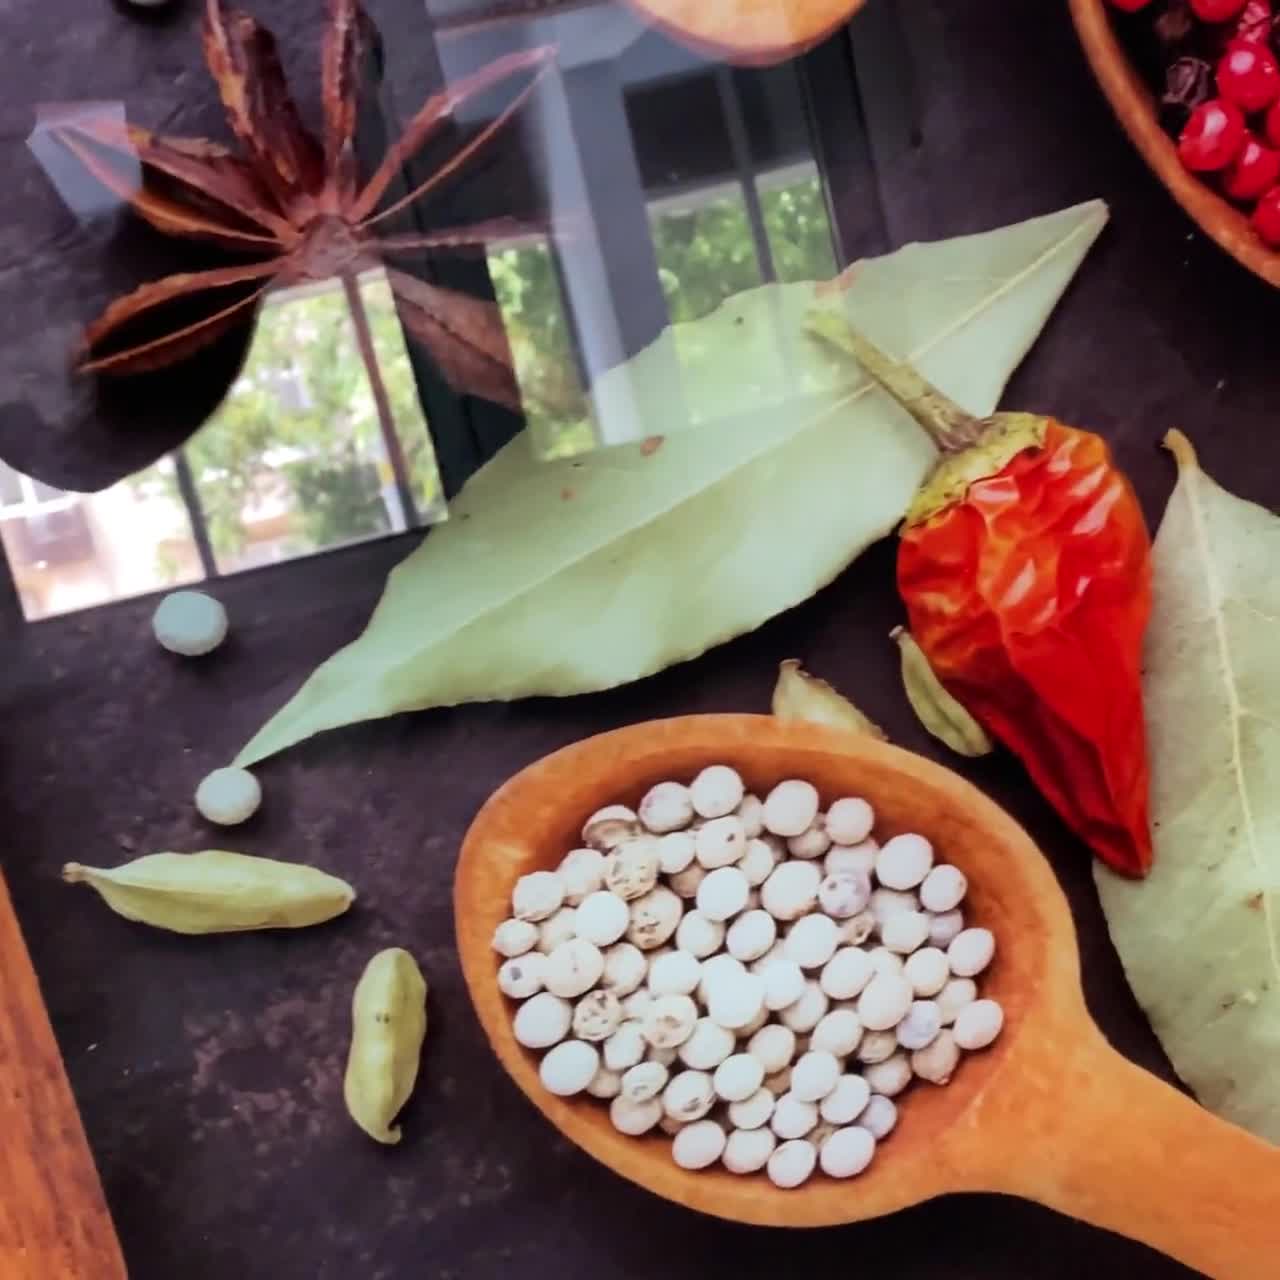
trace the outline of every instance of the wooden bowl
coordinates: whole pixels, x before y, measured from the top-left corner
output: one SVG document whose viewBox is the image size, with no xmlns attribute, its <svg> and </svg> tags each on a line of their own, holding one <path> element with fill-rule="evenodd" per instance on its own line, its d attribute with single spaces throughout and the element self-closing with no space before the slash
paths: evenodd
<svg viewBox="0 0 1280 1280">
<path fill-rule="evenodd" d="M 1217 1119 L 1111 1050 L 1085 1012 L 1072 920 L 1052 872 L 1027 835 L 999 808 L 963 779 L 930 761 L 869 738 L 819 726 L 748 715 L 714 715 L 643 723 L 580 742 L 531 765 L 500 789 L 481 810 L 465 839 L 455 879 L 455 925 L 465 980 L 485 1032 L 502 1065 L 533 1103 L 564 1135 L 616 1172 L 659 1195 L 709 1214 L 748 1223 L 796 1227 L 833 1225 L 874 1217 L 946 1192 L 986 1190 L 1022 1195 L 1152 1245 L 1209 1274 L 1240 1280 L 1273 1280 L 1280 1247 L 1280 1216 L 1274 1214 L 1280 1152 Z M 665 778 L 689 780 L 706 764 L 734 765 L 757 794 L 788 777 L 811 779 L 827 802 L 840 795 L 862 794 L 876 807 L 878 835 L 918 830 L 969 877 L 966 915 L 994 930 L 999 950 L 980 987 L 1006 1009 L 1005 1032 L 990 1049 L 965 1056 L 947 1087 L 916 1084 L 902 1100 L 899 1125 L 865 1173 L 849 1183 L 817 1175 L 795 1191 L 776 1188 L 763 1174 L 739 1177 L 720 1169 L 689 1172 L 674 1165 L 667 1136 L 627 1137 L 612 1129 L 606 1104 L 589 1097 L 558 1099 L 540 1086 L 537 1055 L 515 1042 L 511 1006 L 496 986 L 497 957 L 489 945 L 495 928 L 508 914 L 514 882 L 527 871 L 553 867 L 576 844 L 583 819 L 608 802 L 637 803 L 647 787 Z"/>
<path fill-rule="evenodd" d="M 1131 64 L 1114 31 L 1106 0 L 1069 0 L 1072 16 L 1087 58 L 1120 123 L 1156 175 L 1200 228 L 1238 261 L 1273 286 L 1280 286 L 1280 252 L 1268 248 L 1258 237 L 1245 214 L 1181 164 L 1173 141 L 1160 125 L 1152 92 Z"/>
</svg>

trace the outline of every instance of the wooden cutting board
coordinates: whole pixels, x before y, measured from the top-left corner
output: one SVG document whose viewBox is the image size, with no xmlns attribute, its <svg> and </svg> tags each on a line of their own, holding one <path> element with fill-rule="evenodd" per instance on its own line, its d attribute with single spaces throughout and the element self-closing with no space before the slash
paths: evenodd
<svg viewBox="0 0 1280 1280">
<path fill-rule="evenodd" d="M 126 1271 L 99 1180 L 29 956 L 3 879 L 0 875 L 0 1275 L 5 1280 L 125 1280 Z"/>
</svg>

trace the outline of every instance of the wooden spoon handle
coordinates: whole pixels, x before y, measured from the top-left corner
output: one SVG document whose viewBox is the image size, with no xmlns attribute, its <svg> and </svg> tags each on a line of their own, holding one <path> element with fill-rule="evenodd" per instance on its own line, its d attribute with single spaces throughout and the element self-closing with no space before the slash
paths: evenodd
<svg viewBox="0 0 1280 1280">
<path fill-rule="evenodd" d="M 994 1173 L 1000 1189 L 1033 1199 L 1067 1214 L 1147 1244 L 1217 1280 L 1274 1280 L 1280 1270 L 1280 1150 L 1211 1114 L 1190 1098 L 1115 1053 L 1092 1024 L 1087 1022 L 1067 1069 L 1047 1086 L 1039 1105 L 1043 1128 L 1025 1112 L 1020 1119 L 1027 1138 L 1021 1159 Z"/>
</svg>

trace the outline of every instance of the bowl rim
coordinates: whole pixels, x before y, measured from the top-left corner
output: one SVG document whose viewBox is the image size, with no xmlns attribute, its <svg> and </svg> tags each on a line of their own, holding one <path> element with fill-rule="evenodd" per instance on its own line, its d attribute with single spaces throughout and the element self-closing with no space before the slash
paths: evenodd
<svg viewBox="0 0 1280 1280">
<path fill-rule="evenodd" d="M 1280 250 L 1272 250 L 1262 243 L 1244 213 L 1182 166 L 1173 141 L 1161 127 L 1152 106 L 1152 95 L 1121 45 L 1110 18 L 1106 0 L 1069 0 L 1070 12 L 1087 61 L 1121 125 L 1156 176 L 1195 223 L 1233 258 L 1270 285 L 1280 288 Z"/>
<path fill-rule="evenodd" d="M 760 1225 L 807 1227 L 838 1225 L 882 1215 L 950 1191 L 1002 1189 L 1011 1151 L 1020 1151 L 1026 1142 L 1025 1108 L 1045 1105 L 1038 1083 L 1058 1073 L 1045 1067 L 1045 1044 L 1072 1044 L 1089 1025 L 1080 984 L 1080 956 L 1068 903 L 1048 862 L 1022 827 L 978 787 L 934 760 L 867 737 L 808 723 L 782 723 L 769 715 L 719 714 L 646 721 L 583 739 L 527 765 L 490 797 L 465 835 L 455 874 L 454 909 L 458 951 L 468 993 L 489 1046 L 517 1087 L 569 1141 L 618 1175 L 658 1195 L 714 1216 Z M 612 802 L 620 774 L 635 769 L 635 791 L 659 777 L 722 759 L 731 763 L 753 753 L 784 755 L 825 759 L 827 770 L 867 767 L 916 780 L 933 794 L 935 824 L 970 830 L 970 844 L 1019 862 L 1016 901 L 1026 903 L 1021 960 L 1014 960 L 1011 930 L 998 987 L 1009 1013 L 1005 1032 L 964 1093 L 927 1095 L 910 1114 L 911 1145 L 929 1133 L 928 1159 L 911 1158 L 857 1187 L 818 1177 L 799 1193 L 779 1190 L 760 1175 L 745 1179 L 720 1171 L 693 1173 L 678 1169 L 667 1156 L 655 1160 L 656 1140 L 623 1139 L 607 1123 L 582 1117 L 583 1098 L 556 1098 L 540 1086 L 535 1055 L 514 1041 L 509 1003 L 497 989 L 491 931 L 507 913 L 504 899 L 520 870 L 529 868 L 531 841 L 524 836 L 526 816 L 540 799 L 548 812 L 565 814 L 566 804 L 546 805 L 546 783 L 592 790 L 591 778 L 609 778 L 610 788 L 591 795 L 591 804 Z M 552 819 L 539 816 L 531 824 L 545 842 Z M 596 751 L 603 763 L 596 769 L 582 767 Z M 991 888 L 992 904 L 999 909 L 1002 891 Z M 1006 1088 L 989 1087 L 998 1075 Z M 1021 1078 L 1026 1088 L 1006 1087 Z M 928 1126 L 941 1116 L 942 1130 Z"/>
</svg>

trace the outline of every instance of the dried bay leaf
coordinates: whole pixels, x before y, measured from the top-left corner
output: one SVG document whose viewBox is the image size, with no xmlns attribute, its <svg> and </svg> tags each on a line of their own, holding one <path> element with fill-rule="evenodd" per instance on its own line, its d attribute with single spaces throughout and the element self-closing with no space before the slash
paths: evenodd
<svg viewBox="0 0 1280 1280">
<path fill-rule="evenodd" d="M 885 740 L 887 736 L 883 729 L 826 681 L 804 670 L 796 659 L 782 661 L 772 697 L 771 713 L 778 719 L 812 721 Z"/>
<path fill-rule="evenodd" d="M 479 700 L 574 694 L 616 686 L 690 659 L 808 598 L 897 522 L 937 455 L 918 427 L 848 359 L 806 336 L 804 322 L 818 291 L 812 283 L 766 286 L 734 296 L 702 320 L 679 325 L 593 387 L 598 403 L 628 402 L 664 447 L 617 446 L 581 458 L 534 464 L 528 439 L 519 436 L 466 484 L 445 523 L 396 569 L 364 634 L 322 666 L 236 758 L 249 765 L 323 730 L 416 709 Z M 974 413 L 988 413 L 1106 221 L 1106 207 L 1096 201 L 995 231 L 903 249 L 859 264 L 850 286 L 825 297 L 888 351 L 911 358 L 924 375 Z M 661 374 L 680 366 L 678 386 Z"/>
<path fill-rule="evenodd" d="M 1173 431 L 1167 441 L 1178 461 L 1179 477 L 1154 546 L 1154 607 L 1145 654 L 1144 694 L 1152 756 L 1153 869 L 1144 881 L 1125 880 L 1096 863 L 1095 876 L 1108 923 L 1131 985 L 1180 1076 L 1208 1109 L 1272 1142 L 1280 1143 L 1280 787 L 1280 669 L 1275 658 L 1280 639 L 1280 517 L 1225 491 L 1200 470 L 1189 442 Z"/>
</svg>

